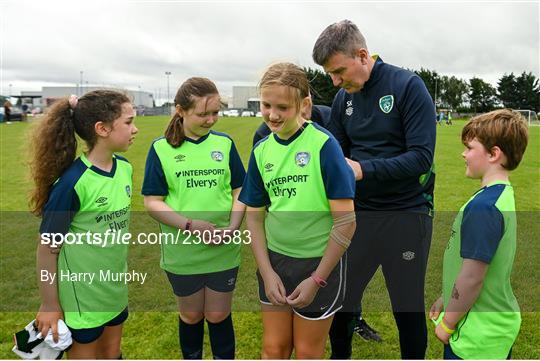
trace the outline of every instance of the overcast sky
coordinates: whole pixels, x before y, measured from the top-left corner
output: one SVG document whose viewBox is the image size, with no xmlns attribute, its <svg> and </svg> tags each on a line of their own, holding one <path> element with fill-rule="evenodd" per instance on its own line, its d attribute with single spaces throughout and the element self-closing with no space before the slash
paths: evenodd
<svg viewBox="0 0 540 361">
<path fill-rule="evenodd" d="M 262 71 L 269 63 L 280 60 L 293 61 L 303 66 L 316 67 L 311 58 L 312 47 L 320 32 L 329 24 L 347 18 L 356 23 L 366 38 L 370 52 L 379 54 L 386 62 L 413 69 L 425 68 L 466 79 L 477 76 L 493 84 L 505 73 L 532 72 L 539 77 L 539 2 L 433 2 L 429 1 L 403 2 L 312 2 L 269 2 L 239 1 L 231 2 L 126 1 L 50 1 L 0 0 L 0 94 L 7 94 L 11 83 L 13 95 L 23 90 L 40 90 L 43 85 L 76 85 L 83 70 L 83 83 L 115 86 L 148 91 L 165 98 L 167 87 L 166 71 L 170 71 L 170 89 L 171 97 L 181 82 L 191 76 L 205 76 L 215 81 L 224 95 L 231 95 L 233 85 L 255 85 Z"/>
</svg>

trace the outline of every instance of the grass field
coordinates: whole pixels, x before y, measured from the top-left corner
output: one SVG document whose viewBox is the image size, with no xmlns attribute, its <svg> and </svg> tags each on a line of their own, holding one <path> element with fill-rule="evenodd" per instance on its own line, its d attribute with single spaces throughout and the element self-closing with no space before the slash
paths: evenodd
<svg viewBox="0 0 540 361">
<path fill-rule="evenodd" d="M 28 214 L 27 193 L 31 185 L 28 179 L 26 159 L 28 132 L 31 127 L 28 123 L 0 124 L 1 155 L 0 182 L 1 219 L 0 230 L 0 359 L 12 358 L 12 333 L 22 328 L 34 317 L 39 305 L 39 301 L 35 277 L 35 258 L 36 238 L 39 220 Z M 538 218 L 540 207 L 540 127 L 531 127 L 528 148 L 521 166 L 510 176 L 515 190 L 518 213 L 518 245 L 512 281 L 522 311 L 523 323 L 512 356 L 517 359 L 540 359 L 540 278 L 538 270 L 540 224 Z M 139 271 L 148 272 L 148 279 L 144 285 L 130 284 L 130 317 L 124 327 L 123 358 L 180 359 L 177 335 L 177 318 L 175 302 L 167 280 L 159 266 L 159 247 L 135 246 L 130 249 L 129 265 Z M 450 233 L 450 225 L 457 210 L 479 186 L 479 182 L 464 178 L 464 164 L 460 154 L 463 148 L 459 136 L 464 120 L 456 120 L 453 126 L 440 126 L 437 130 L 436 169 L 437 176 L 435 193 L 436 211 L 433 238 L 426 282 L 426 307 L 440 294 L 442 262 L 442 254 Z M 256 294 L 255 266 L 249 248 L 244 246 L 241 271 L 236 289 L 233 314 L 237 339 L 237 358 L 246 359 L 259 358 L 262 330 Z M 353 357 L 360 359 L 395 359 L 400 357 L 397 335 L 382 275 L 378 272 L 365 293 L 363 305 L 365 311 L 364 316 L 382 335 L 384 342 L 380 344 L 362 342 L 356 335 Z M 156 225 L 144 212 L 142 198 L 140 192 L 146 155 L 152 140 L 162 134 L 168 121 L 167 117 L 141 117 L 135 121 L 140 130 L 134 145 L 125 155 L 134 166 L 133 208 L 136 212 L 133 217 L 131 231 L 136 233 L 145 229 L 157 230 Z M 243 161 L 247 165 L 253 132 L 260 123 L 260 118 L 222 118 L 214 129 L 230 134 L 235 141 Z M 442 346 L 432 335 L 433 326 L 428 322 L 430 336 L 427 358 L 442 358 Z M 210 346 L 205 344 L 205 358 L 211 358 Z"/>
</svg>

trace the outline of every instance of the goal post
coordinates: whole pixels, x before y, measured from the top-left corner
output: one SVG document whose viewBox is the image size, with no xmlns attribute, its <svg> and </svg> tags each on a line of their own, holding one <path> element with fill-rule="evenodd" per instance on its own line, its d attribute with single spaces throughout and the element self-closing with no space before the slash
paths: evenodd
<svg viewBox="0 0 540 361">
<path fill-rule="evenodd" d="M 513 111 L 521 114 L 527 122 L 529 126 L 540 126 L 540 121 L 536 112 L 531 110 L 523 109 L 517 109 Z"/>
</svg>

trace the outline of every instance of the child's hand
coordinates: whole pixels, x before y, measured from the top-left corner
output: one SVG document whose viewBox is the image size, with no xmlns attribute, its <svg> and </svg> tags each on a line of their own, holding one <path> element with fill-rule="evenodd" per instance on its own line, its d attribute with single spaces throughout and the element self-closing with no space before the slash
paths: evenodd
<svg viewBox="0 0 540 361">
<path fill-rule="evenodd" d="M 436 336 L 443 344 L 447 345 L 451 336 L 450 334 L 445 331 L 442 327 L 440 323 L 436 326 L 435 331 Z"/>
<path fill-rule="evenodd" d="M 234 234 L 233 234 L 236 229 L 236 228 L 230 226 L 226 226 L 228 227 L 216 228 L 214 232 L 214 236 L 212 244 L 214 245 L 227 244 L 231 244 Z"/>
<path fill-rule="evenodd" d="M 274 305 L 284 305 L 287 303 L 285 295 L 286 293 L 285 288 L 279 276 L 273 270 L 270 274 L 263 278 L 265 287 L 265 291 L 266 295 L 270 301 Z"/>
<path fill-rule="evenodd" d="M 304 308 L 312 303 L 319 288 L 319 285 L 310 277 L 300 283 L 291 294 L 287 297 L 287 301 L 290 306 L 298 308 Z"/>
<path fill-rule="evenodd" d="M 51 328 L 52 332 L 54 342 L 58 342 L 58 320 L 63 318 L 63 312 L 60 306 L 54 307 L 47 307 L 42 304 L 38 313 L 36 316 L 35 326 L 41 334 L 44 339 Z"/>
<path fill-rule="evenodd" d="M 209 231 L 213 233 L 213 232 L 215 228 L 215 224 L 202 220 L 193 219 L 192 221 L 192 225 L 191 229 L 194 231 L 197 230 L 201 232 L 201 233 L 208 230 Z"/>
<path fill-rule="evenodd" d="M 442 297 L 439 297 L 433 304 L 430 309 L 429 315 L 430 319 L 435 320 L 437 320 L 439 316 L 442 311 L 443 307 L 443 302 Z"/>
</svg>

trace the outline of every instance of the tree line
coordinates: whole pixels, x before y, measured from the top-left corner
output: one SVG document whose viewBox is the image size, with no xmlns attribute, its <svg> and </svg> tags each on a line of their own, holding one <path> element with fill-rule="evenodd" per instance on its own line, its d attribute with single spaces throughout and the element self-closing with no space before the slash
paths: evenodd
<svg viewBox="0 0 540 361">
<path fill-rule="evenodd" d="M 521 75 L 505 74 L 499 79 L 496 88 L 478 77 L 474 77 L 468 80 L 460 79 L 454 76 L 441 75 L 435 71 L 422 68 L 418 70 L 413 70 L 424 82 L 432 98 L 438 109 L 449 109 L 461 113 L 480 113 L 503 107 L 515 109 L 528 109 L 540 113 L 540 90 L 539 79 L 532 73 L 523 72 Z M 306 73 L 310 82 L 314 104 L 321 104 L 331 106 L 334 97 L 339 89 L 333 86 L 330 76 L 319 69 L 305 68 Z"/>
</svg>

